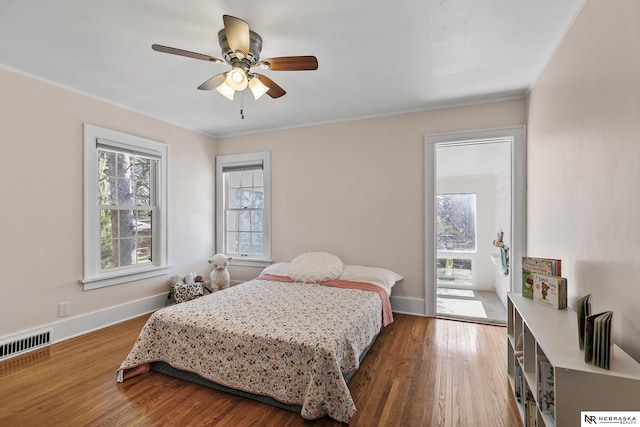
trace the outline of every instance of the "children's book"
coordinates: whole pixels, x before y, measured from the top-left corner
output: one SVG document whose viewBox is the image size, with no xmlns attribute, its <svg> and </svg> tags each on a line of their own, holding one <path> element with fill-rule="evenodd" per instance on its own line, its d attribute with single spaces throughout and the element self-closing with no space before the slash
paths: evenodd
<svg viewBox="0 0 640 427">
<path fill-rule="evenodd" d="M 579 347 L 581 350 L 584 349 L 585 323 L 585 318 L 591 314 L 591 293 L 583 297 L 579 298 L 576 303 L 576 308 L 578 331 L 579 343 Z"/>
<path fill-rule="evenodd" d="M 585 318 L 584 340 L 584 356 L 585 362 L 589 362 L 597 366 L 608 368 L 609 364 L 607 359 L 607 354 L 603 354 L 602 352 L 608 353 L 610 358 L 611 334 L 611 319 L 613 314 L 612 310 L 600 313 L 590 315 Z M 596 319 L 599 322 L 596 324 Z"/>
<path fill-rule="evenodd" d="M 593 364 L 604 369 L 609 369 L 611 353 L 611 324 L 613 312 L 611 311 L 607 311 L 596 317 L 594 321 L 594 327 Z"/>
<path fill-rule="evenodd" d="M 585 317 L 584 338 L 584 358 L 585 362 L 592 362 L 593 356 L 593 352 L 594 324 L 595 318 L 600 314 L 590 315 Z"/>
<path fill-rule="evenodd" d="M 523 276 L 522 291 L 522 295 L 527 298 L 533 298 L 533 279 L 532 274 L 535 273 L 544 274 L 550 276 L 561 276 L 561 260 L 557 259 L 536 258 L 530 257 L 522 257 L 522 272 Z"/>
<path fill-rule="evenodd" d="M 539 303 L 557 309 L 564 309 L 567 305 L 567 280 L 561 277 L 544 275 L 545 274 L 532 273 L 533 283 L 533 300 Z"/>
<path fill-rule="evenodd" d="M 538 404 L 542 413 L 553 416 L 555 412 L 554 408 L 555 404 L 554 393 L 554 384 L 555 380 L 554 373 L 554 368 L 545 356 L 539 356 L 537 367 L 538 373 L 537 377 L 538 385 Z"/>
</svg>

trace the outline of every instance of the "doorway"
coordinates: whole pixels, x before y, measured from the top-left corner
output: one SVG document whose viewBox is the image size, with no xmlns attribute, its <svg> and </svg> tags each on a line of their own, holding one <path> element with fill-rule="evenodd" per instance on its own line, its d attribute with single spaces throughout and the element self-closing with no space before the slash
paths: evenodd
<svg viewBox="0 0 640 427">
<path fill-rule="evenodd" d="M 519 291 L 521 284 L 519 260 L 524 246 L 524 196 L 525 186 L 524 127 L 471 132 L 433 135 L 426 136 L 425 155 L 425 315 L 497 324 L 506 324 L 506 292 Z"/>
</svg>

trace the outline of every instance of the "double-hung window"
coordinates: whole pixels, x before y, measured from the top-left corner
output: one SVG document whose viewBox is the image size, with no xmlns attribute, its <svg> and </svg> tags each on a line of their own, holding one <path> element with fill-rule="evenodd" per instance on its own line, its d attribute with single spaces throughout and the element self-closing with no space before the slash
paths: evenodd
<svg viewBox="0 0 640 427">
<path fill-rule="evenodd" d="M 167 266 L 166 206 L 167 176 L 167 146 L 162 143 L 90 125 L 85 125 L 84 154 L 84 270 L 82 282 L 87 290 L 164 274 Z"/>
<path fill-rule="evenodd" d="M 265 152 L 245 154 L 218 156 L 216 160 L 217 216 L 216 232 L 217 236 L 217 252 L 225 254 L 234 258 L 234 264 L 256 265 L 260 266 L 270 263 L 270 152 Z"/>
</svg>

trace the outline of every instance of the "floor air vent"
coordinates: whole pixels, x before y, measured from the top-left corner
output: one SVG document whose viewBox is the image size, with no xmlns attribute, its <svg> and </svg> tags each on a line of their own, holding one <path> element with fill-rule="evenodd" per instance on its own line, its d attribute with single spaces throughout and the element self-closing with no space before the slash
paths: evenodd
<svg viewBox="0 0 640 427">
<path fill-rule="evenodd" d="M 6 341 L 0 342 L 0 361 L 41 347 L 48 346 L 51 342 L 51 337 L 52 329 L 45 329 L 34 331 L 24 335 L 10 338 Z"/>
</svg>

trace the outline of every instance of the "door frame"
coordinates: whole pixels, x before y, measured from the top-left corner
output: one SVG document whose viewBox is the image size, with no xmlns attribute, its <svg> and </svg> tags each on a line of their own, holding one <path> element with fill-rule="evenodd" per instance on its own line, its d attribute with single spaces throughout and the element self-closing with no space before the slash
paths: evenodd
<svg viewBox="0 0 640 427">
<path fill-rule="evenodd" d="M 522 276 L 517 273 L 521 271 L 521 260 L 524 253 L 526 234 L 526 126 L 514 127 L 425 135 L 425 258 L 424 262 L 425 272 L 425 286 L 424 311 L 426 317 L 435 317 L 437 310 L 436 261 L 436 219 L 437 153 L 436 149 L 439 145 L 446 146 L 488 142 L 492 140 L 509 141 L 511 146 L 511 242 L 508 242 L 510 249 L 510 279 L 512 292 L 521 292 L 522 282 Z"/>
</svg>

